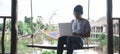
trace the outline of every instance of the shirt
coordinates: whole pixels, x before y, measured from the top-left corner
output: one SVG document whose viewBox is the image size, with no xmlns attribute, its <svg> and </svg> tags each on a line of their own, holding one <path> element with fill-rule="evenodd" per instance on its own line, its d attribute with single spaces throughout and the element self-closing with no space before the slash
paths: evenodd
<svg viewBox="0 0 120 54">
<path fill-rule="evenodd" d="M 90 32 L 91 30 L 90 24 L 88 20 L 84 19 L 81 19 L 79 22 L 77 19 L 73 19 L 72 22 L 72 32 L 74 32 L 80 34 L 85 34 L 86 32 Z"/>
</svg>

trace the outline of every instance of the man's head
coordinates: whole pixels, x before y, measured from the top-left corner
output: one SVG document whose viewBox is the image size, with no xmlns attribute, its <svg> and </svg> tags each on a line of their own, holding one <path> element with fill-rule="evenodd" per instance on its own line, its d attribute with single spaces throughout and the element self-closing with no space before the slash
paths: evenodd
<svg viewBox="0 0 120 54">
<path fill-rule="evenodd" d="M 75 5 L 74 11 L 73 11 L 75 16 L 77 19 L 80 18 L 83 13 L 83 7 L 81 5 L 77 5 L 76 7 Z"/>
</svg>

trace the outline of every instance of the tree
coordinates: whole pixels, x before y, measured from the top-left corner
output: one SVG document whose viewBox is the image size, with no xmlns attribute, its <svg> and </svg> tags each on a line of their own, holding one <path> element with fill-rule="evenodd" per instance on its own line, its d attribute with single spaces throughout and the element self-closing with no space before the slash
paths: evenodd
<svg viewBox="0 0 120 54">
<path fill-rule="evenodd" d="M 32 31 L 28 24 L 24 23 L 20 21 L 18 23 L 18 34 L 21 35 L 28 34 L 32 34 Z"/>
</svg>

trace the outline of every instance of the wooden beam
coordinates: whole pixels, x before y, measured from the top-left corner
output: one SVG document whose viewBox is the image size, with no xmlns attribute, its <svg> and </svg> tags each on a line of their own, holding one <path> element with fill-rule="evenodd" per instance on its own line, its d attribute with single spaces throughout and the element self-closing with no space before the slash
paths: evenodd
<svg viewBox="0 0 120 54">
<path fill-rule="evenodd" d="M 11 14 L 12 18 L 11 23 L 11 54 L 17 54 L 17 39 L 18 33 L 17 28 L 18 30 L 17 26 L 18 28 L 17 23 L 17 0 L 10 0 L 12 1 L 11 5 L 12 3 L 12 10 L 11 8 L 12 13 Z"/>
<path fill-rule="evenodd" d="M 107 35 L 108 33 L 107 38 L 107 54 L 113 54 L 113 26 L 112 13 L 112 0 L 107 0 L 107 25 L 108 29 L 106 30 L 108 30 Z"/>
<path fill-rule="evenodd" d="M 0 18 L 11 18 L 11 16 L 0 16 Z"/>
<path fill-rule="evenodd" d="M 114 20 L 119 20 L 120 18 L 111 18 Z"/>
</svg>

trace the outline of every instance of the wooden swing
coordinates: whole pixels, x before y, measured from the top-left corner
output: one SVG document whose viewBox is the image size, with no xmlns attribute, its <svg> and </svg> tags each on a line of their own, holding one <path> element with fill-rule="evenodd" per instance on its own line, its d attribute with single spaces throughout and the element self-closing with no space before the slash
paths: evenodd
<svg viewBox="0 0 120 54">
<path fill-rule="evenodd" d="M 46 45 L 34 44 L 28 44 L 27 47 L 39 48 L 46 49 L 51 49 L 56 50 L 57 49 L 57 45 Z M 74 48 L 74 50 L 85 49 L 95 48 L 99 46 L 97 45 L 93 45 L 95 46 L 87 46 Z M 64 50 L 67 50 L 66 46 L 65 48 L 64 46 Z"/>
<path fill-rule="evenodd" d="M 25 46 L 29 47 L 36 48 L 49 49 L 57 50 L 57 45 L 48 45 L 36 44 L 33 43 L 33 35 L 34 37 L 33 33 L 31 36 L 32 40 L 32 44 L 28 44 Z M 84 38 L 87 40 L 86 43 L 87 44 L 82 47 L 78 47 L 73 50 L 86 49 L 95 48 L 99 46 L 97 45 L 89 45 L 88 43 L 88 38 Z M 88 0 L 88 20 L 89 18 L 89 5 L 90 1 Z M 31 18 L 32 16 L 32 0 L 31 1 Z M 64 47 L 64 51 L 65 50 L 68 48 Z"/>
<path fill-rule="evenodd" d="M 32 44 L 27 44 L 27 47 L 38 48 L 47 49 L 51 49 L 56 50 L 57 49 L 57 45 L 48 45 L 38 44 L 34 44 L 33 39 L 33 35 L 31 35 L 32 40 Z M 85 38 L 85 45 L 82 46 L 84 47 L 78 47 L 73 50 L 86 49 L 95 48 L 99 46 L 97 45 L 92 45 L 88 44 L 88 38 Z M 65 50 L 68 48 L 64 47 L 64 51 Z"/>
</svg>

